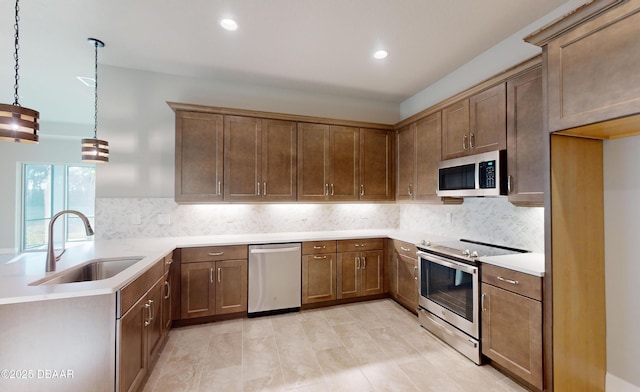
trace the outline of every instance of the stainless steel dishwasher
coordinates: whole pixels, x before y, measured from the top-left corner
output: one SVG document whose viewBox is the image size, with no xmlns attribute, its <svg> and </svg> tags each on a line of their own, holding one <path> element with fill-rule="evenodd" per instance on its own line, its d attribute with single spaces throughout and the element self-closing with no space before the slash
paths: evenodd
<svg viewBox="0 0 640 392">
<path fill-rule="evenodd" d="M 248 316 L 251 317 L 299 310 L 301 305 L 301 243 L 285 243 L 281 244 L 249 245 L 248 288 Z"/>
</svg>

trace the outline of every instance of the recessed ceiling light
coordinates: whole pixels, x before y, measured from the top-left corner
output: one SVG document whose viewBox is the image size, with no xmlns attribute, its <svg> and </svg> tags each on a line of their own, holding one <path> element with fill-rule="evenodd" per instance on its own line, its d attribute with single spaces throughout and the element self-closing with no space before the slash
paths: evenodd
<svg viewBox="0 0 640 392">
<path fill-rule="evenodd" d="M 236 21 L 231 19 L 224 19 L 220 21 L 220 25 L 226 30 L 230 31 L 234 31 L 238 29 L 238 25 Z"/>
<path fill-rule="evenodd" d="M 388 56 L 388 52 L 385 50 L 379 50 L 375 52 L 373 56 L 374 56 L 375 59 L 383 59 L 387 57 Z"/>
<path fill-rule="evenodd" d="M 89 87 L 95 87 L 95 78 L 77 76 L 77 79 L 85 85 Z"/>
</svg>

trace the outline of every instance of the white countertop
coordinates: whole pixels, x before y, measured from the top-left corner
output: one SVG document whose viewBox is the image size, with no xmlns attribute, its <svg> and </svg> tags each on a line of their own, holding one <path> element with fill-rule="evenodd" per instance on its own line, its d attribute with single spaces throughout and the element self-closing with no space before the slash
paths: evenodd
<svg viewBox="0 0 640 392">
<path fill-rule="evenodd" d="M 543 253 L 516 253 L 518 254 L 484 257 L 480 258 L 481 262 L 498 266 L 536 276 L 543 277 L 545 272 L 545 257 Z"/>
<path fill-rule="evenodd" d="M 451 240 L 449 238 L 427 233 L 396 230 L 364 230 L 242 234 L 181 237 L 144 238 L 117 240 L 100 240 L 67 248 L 57 265 L 56 272 L 45 273 L 46 252 L 29 252 L 17 255 L 6 263 L 0 263 L 0 304 L 6 304 L 94 295 L 113 294 L 139 276 L 157 261 L 176 248 L 219 245 L 236 245 L 350 239 L 384 237 L 401 240 L 410 243 L 419 244 L 423 241 L 436 241 Z M 31 283 L 97 259 L 121 258 L 142 257 L 140 261 L 111 278 L 96 281 L 51 285 L 30 286 Z M 526 254 L 530 257 L 512 256 L 500 256 L 482 259 L 482 261 L 540 276 L 544 273 L 544 256 L 539 254 Z"/>
</svg>

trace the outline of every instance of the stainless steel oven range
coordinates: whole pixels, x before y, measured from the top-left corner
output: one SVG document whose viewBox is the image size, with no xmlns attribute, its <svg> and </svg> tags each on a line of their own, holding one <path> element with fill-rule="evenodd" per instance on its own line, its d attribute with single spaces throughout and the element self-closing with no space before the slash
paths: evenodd
<svg viewBox="0 0 640 392">
<path fill-rule="evenodd" d="M 477 364 L 481 363 L 479 283 L 480 257 L 502 255 L 528 252 L 523 250 L 462 239 L 458 241 L 450 241 L 434 244 L 427 242 L 418 246 L 419 267 L 419 319 L 421 325 Z"/>
</svg>

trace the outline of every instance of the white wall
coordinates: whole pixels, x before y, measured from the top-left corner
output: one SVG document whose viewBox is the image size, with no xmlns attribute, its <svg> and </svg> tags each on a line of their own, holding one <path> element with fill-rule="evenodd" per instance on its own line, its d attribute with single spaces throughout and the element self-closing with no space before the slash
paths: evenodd
<svg viewBox="0 0 640 392">
<path fill-rule="evenodd" d="M 604 141 L 604 172 L 605 234 L 605 258 L 607 353 L 607 390 L 640 392 L 640 375 L 638 364 L 640 364 L 640 335 L 637 330 L 640 323 L 640 285 L 637 281 L 640 277 L 640 263 L 638 259 L 638 245 L 640 241 L 640 176 L 638 160 L 640 153 L 640 136 Z M 621 380 L 625 381 L 631 385 L 624 385 Z M 623 384 L 625 389 L 620 389 Z"/>
</svg>

